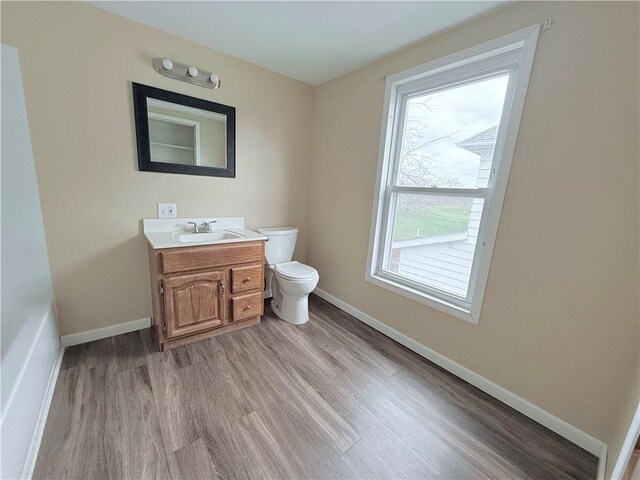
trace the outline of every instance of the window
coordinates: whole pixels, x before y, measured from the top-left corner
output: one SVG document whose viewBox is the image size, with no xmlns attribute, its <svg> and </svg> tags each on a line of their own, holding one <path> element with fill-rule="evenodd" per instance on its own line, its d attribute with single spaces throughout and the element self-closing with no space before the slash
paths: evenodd
<svg viewBox="0 0 640 480">
<path fill-rule="evenodd" d="M 377 188 L 374 207 L 367 273 L 368 281 L 474 323 L 478 321 L 503 199 L 507 182 L 539 29 L 535 26 L 415 68 L 387 77 Z"/>
</svg>

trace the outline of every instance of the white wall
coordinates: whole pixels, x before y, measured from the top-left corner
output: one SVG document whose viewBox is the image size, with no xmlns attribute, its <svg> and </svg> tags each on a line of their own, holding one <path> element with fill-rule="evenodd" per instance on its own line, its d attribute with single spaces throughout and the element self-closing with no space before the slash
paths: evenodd
<svg viewBox="0 0 640 480">
<path fill-rule="evenodd" d="M 0 310 L 2 387 L 0 424 L 2 437 L 1 478 L 18 478 L 22 474 L 60 348 L 54 313 L 52 286 L 39 196 L 17 50 L 13 47 L 1 45 L 1 103 L 2 107 L 1 118 L 1 192 L 0 196 L 1 224 L 1 306 Z"/>
</svg>

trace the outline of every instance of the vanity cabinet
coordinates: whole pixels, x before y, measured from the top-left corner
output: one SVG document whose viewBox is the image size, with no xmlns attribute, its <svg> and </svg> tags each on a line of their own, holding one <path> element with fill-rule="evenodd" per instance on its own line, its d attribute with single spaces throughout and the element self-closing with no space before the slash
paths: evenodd
<svg viewBox="0 0 640 480">
<path fill-rule="evenodd" d="M 162 350 L 259 323 L 263 310 L 264 256 L 264 241 L 257 241 L 158 249 L 149 248 L 150 256 L 153 308 L 153 322 L 152 329 L 157 345 Z"/>
</svg>

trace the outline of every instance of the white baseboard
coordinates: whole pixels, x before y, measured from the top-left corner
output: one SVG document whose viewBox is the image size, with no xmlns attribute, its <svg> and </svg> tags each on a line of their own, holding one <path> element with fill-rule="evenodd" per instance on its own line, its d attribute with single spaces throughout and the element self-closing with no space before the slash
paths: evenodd
<svg viewBox="0 0 640 480">
<path fill-rule="evenodd" d="M 639 403 L 631 423 L 612 473 L 611 480 L 620 480 L 624 474 L 635 445 L 640 434 L 640 403 Z"/>
<path fill-rule="evenodd" d="M 598 479 L 603 479 L 606 460 L 606 444 L 585 432 L 487 379 L 411 338 L 352 306 L 323 290 L 316 288 L 313 292 L 320 297 L 418 354 L 457 376 L 504 403 L 594 455 L 600 458 Z"/>
<path fill-rule="evenodd" d="M 149 317 L 144 318 L 127 322 L 109 326 L 78 333 L 61 336 L 61 342 L 62 346 L 67 347 L 114 336 L 140 330 L 150 327 L 151 321 Z"/>
<path fill-rule="evenodd" d="M 596 480 L 605 480 L 606 468 L 607 464 L 608 446 L 605 444 L 603 444 L 599 458 L 597 473 Z"/>
<path fill-rule="evenodd" d="M 29 450 L 24 466 L 21 478 L 26 479 L 31 479 L 33 474 L 48 415 L 55 387 L 60 370 L 65 349 L 65 347 L 61 346 L 58 356 L 50 377 L 47 388 L 39 414 Z"/>
</svg>

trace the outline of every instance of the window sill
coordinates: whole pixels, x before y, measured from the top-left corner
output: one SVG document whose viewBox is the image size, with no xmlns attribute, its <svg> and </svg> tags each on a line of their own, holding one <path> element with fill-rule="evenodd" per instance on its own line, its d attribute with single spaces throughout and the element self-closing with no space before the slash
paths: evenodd
<svg viewBox="0 0 640 480">
<path fill-rule="evenodd" d="M 479 318 L 469 310 L 421 291 L 399 283 L 379 275 L 366 274 L 365 280 L 373 284 L 395 293 L 423 304 L 477 326 Z"/>
</svg>

